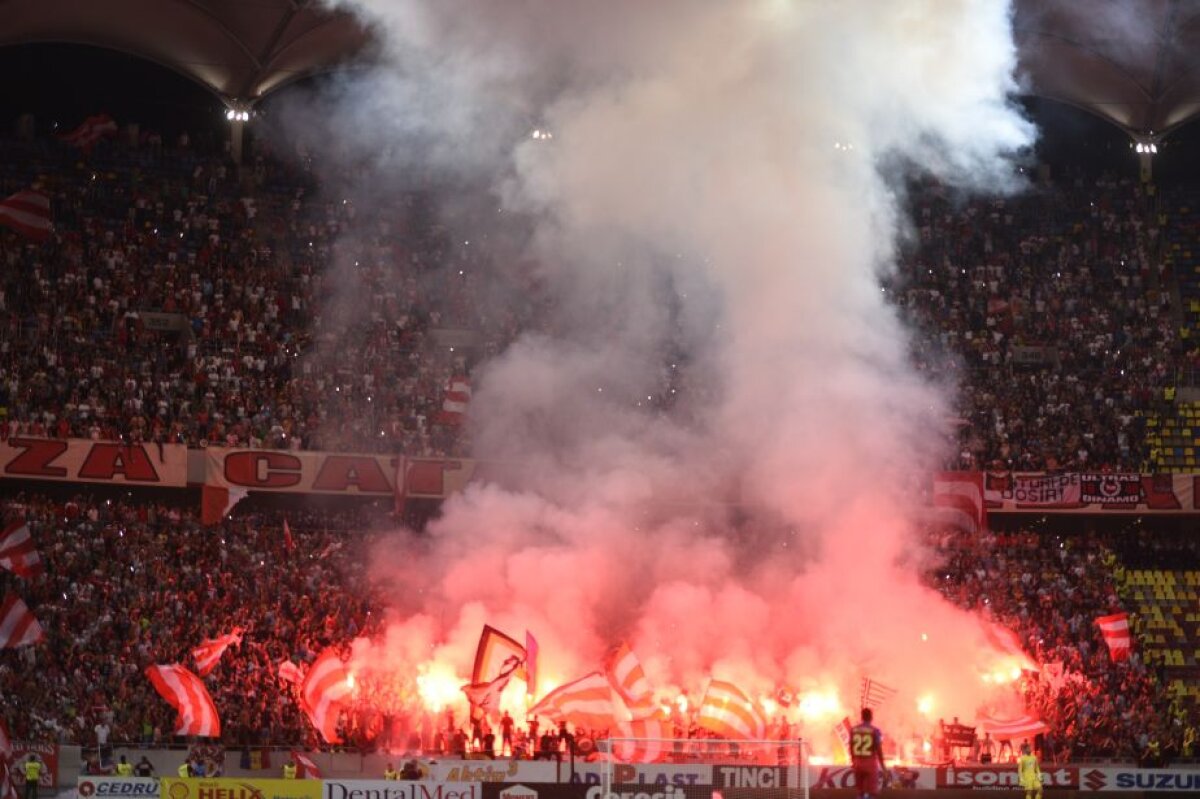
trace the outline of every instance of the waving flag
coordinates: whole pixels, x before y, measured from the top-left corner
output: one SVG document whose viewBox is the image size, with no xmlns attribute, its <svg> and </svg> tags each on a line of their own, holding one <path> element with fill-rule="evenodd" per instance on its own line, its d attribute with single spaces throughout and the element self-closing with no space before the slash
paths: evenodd
<svg viewBox="0 0 1200 799">
<path fill-rule="evenodd" d="M 983 729 L 991 734 L 992 738 L 999 740 L 1010 740 L 1018 738 L 1032 738 L 1047 731 L 1048 727 L 1042 720 L 1026 715 L 1010 720 L 1002 720 L 989 717 L 981 717 L 979 722 Z"/>
<path fill-rule="evenodd" d="M 766 734 L 767 718 L 754 702 L 736 686 L 728 682 L 711 680 L 700 705 L 697 722 L 699 726 L 724 738 L 762 740 Z"/>
<path fill-rule="evenodd" d="M 484 625 L 478 645 L 472 673 L 472 684 L 490 683 L 504 673 L 513 671 L 514 664 L 518 669 L 514 675 L 524 678 L 525 674 L 524 667 L 527 651 L 514 639 L 489 625 Z"/>
<path fill-rule="evenodd" d="M 464 375 L 456 375 L 448 381 L 443 394 L 443 404 L 438 419 L 442 424 L 451 425 L 461 424 L 465 417 L 471 397 L 471 385 L 468 377 Z"/>
<path fill-rule="evenodd" d="M 1105 642 L 1109 650 L 1111 660 L 1115 662 L 1127 659 L 1130 655 L 1131 645 L 1131 638 L 1128 621 L 1128 613 L 1123 612 L 1097 618 L 1095 622 L 1099 627 Z"/>
<path fill-rule="evenodd" d="M 353 689 L 349 674 L 337 651 L 331 647 L 326 649 L 309 668 L 301 690 L 302 706 L 312 723 L 326 743 L 340 743 L 341 739 L 337 732 L 337 723 L 342 704 L 350 695 Z"/>
<path fill-rule="evenodd" d="M 933 505 L 936 516 L 945 523 L 970 534 L 975 534 L 986 529 L 986 515 L 984 499 L 983 476 L 981 472 L 945 472 L 937 475 L 934 480 Z"/>
<path fill-rule="evenodd" d="M 653 700 L 653 691 L 638 658 L 624 641 L 609 657 L 606 664 L 606 674 L 613 689 L 618 694 L 633 719 L 644 719 L 657 710 Z"/>
<path fill-rule="evenodd" d="M 239 501 L 248 496 L 248 491 L 244 488 L 223 486 L 212 484 L 203 484 L 201 498 L 201 521 L 206 527 L 220 523 Z"/>
<path fill-rule="evenodd" d="M 0 648 L 14 648 L 37 643 L 44 638 L 44 631 L 26 604 L 18 597 L 9 593 L 0 607 Z"/>
<path fill-rule="evenodd" d="M 985 621 L 983 627 L 985 638 L 988 643 L 1004 654 L 1016 660 L 1023 671 L 1038 672 L 1039 668 L 1030 656 L 1025 652 L 1020 639 L 1013 631 L 997 623 Z"/>
<path fill-rule="evenodd" d="M 873 708 L 882 705 L 896 694 L 897 690 L 865 676 L 862 681 L 860 692 L 860 706 L 864 708 Z"/>
<path fill-rule="evenodd" d="M 14 770 L 11 756 L 0 759 L 0 799 L 19 799 L 20 795 L 13 781 L 13 774 Z"/>
<path fill-rule="evenodd" d="M 602 728 L 610 727 L 614 721 L 615 712 L 612 689 L 606 677 L 598 671 L 561 686 L 548 694 L 529 711 L 529 715 L 544 716 L 556 722 L 568 721 L 579 727 Z"/>
<path fill-rule="evenodd" d="M 302 674 L 298 666 L 290 660 L 282 660 L 278 666 L 278 677 L 285 682 L 296 683 L 300 683 L 302 679 Z"/>
<path fill-rule="evenodd" d="M 30 578 L 44 571 L 43 563 L 31 537 L 28 527 L 24 521 L 15 521 L 7 526 L 0 535 L 0 566 L 22 577 Z"/>
<path fill-rule="evenodd" d="M 178 713 L 175 734 L 192 736 L 220 738 L 220 721 L 214 704 L 202 681 L 184 667 L 178 664 L 148 666 L 145 674 L 161 697 L 175 708 Z"/>
<path fill-rule="evenodd" d="M 292 535 L 288 521 L 285 515 L 283 522 L 282 530 L 284 542 L 285 550 L 290 553 L 296 549 L 296 545 Z"/>
<path fill-rule="evenodd" d="M 192 650 L 192 655 L 197 665 L 197 672 L 200 677 L 206 676 L 215 668 L 226 649 L 231 645 L 242 643 L 242 628 L 235 628 L 232 632 L 214 639 L 206 640 Z"/>
<path fill-rule="evenodd" d="M 848 717 L 844 717 L 834 728 L 834 733 L 841 745 L 847 759 L 850 759 L 852 755 L 851 748 L 852 725 Z"/>
<path fill-rule="evenodd" d="M 321 779 L 322 775 L 321 772 L 313 760 L 306 754 L 297 750 L 292 750 L 291 754 L 297 764 L 297 777 L 303 779 Z"/>
<path fill-rule="evenodd" d="M 118 127 L 112 117 L 107 114 L 99 114 L 87 118 L 74 130 L 59 137 L 65 142 L 71 145 L 88 151 L 96 142 L 105 137 L 117 133 Z"/>
<path fill-rule="evenodd" d="M 476 720 L 499 711 L 501 698 L 504 690 L 520 664 L 514 662 L 508 669 L 493 680 L 485 683 L 472 683 L 461 687 L 468 698 L 472 719 Z"/>
<path fill-rule="evenodd" d="M 526 688 L 527 695 L 531 697 L 537 695 L 538 658 L 539 648 L 536 640 L 528 630 L 526 633 L 526 651 L 525 670 L 527 687 Z"/>
<path fill-rule="evenodd" d="M 36 191 L 22 191 L 0 200 L 0 225 L 8 226 L 23 236 L 39 243 L 47 240 L 53 231 L 49 199 L 46 195 Z"/>
<path fill-rule="evenodd" d="M 613 741 L 612 756 L 616 761 L 628 763 L 653 763 L 664 759 L 669 753 L 669 748 L 673 744 L 668 739 L 665 721 L 660 710 L 648 716 L 627 721 L 617 721 L 616 732 L 618 739 Z M 619 740 L 623 738 L 632 740 Z"/>
<path fill-rule="evenodd" d="M 0 799 L 18 799 L 19 794 L 13 781 L 13 760 L 14 752 L 11 738 L 6 724 L 0 718 Z"/>
</svg>

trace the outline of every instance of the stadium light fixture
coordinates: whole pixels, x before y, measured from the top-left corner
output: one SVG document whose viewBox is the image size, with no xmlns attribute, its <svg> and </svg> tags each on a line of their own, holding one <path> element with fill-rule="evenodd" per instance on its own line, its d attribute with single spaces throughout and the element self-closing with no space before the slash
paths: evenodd
<svg viewBox="0 0 1200 799">
<path fill-rule="evenodd" d="M 1133 148 L 1138 155 L 1156 155 L 1158 152 L 1157 141 L 1157 137 L 1151 133 L 1139 136 L 1135 141 Z"/>
</svg>

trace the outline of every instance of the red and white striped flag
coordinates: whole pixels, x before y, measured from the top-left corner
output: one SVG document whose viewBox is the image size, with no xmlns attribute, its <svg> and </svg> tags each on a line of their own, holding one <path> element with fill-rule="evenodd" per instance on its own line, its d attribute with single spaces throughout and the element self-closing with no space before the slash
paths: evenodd
<svg viewBox="0 0 1200 799">
<path fill-rule="evenodd" d="M 653 763 L 664 759 L 668 755 L 671 744 L 660 710 L 652 715 L 627 721 L 618 721 L 616 727 L 618 739 L 613 741 L 612 756 L 616 761 L 628 763 Z M 619 740 L 622 738 L 634 740 Z"/>
<path fill-rule="evenodd" d="M 556 722 L 568 721 L 577 727 L 606 728 L 613 724 L 616 710 L 613 701 L 613 692 L 607 678 L 598 671 L 576 680 L 562 685 L 545 696 L 529 711 L 529 715 L 544 716 Z"/>
<path fill-rule="evenodd" d="M 242 628 L 235 628 L 232 632 L 214 639 L 206 640 L 192 650 L 192 655 L 197 665 L 197 674 L 201 677 L 207 676 L 217 665 L 226 649 L 231 645 L 242 643 Z"/>
<path fill-rule="evenodd" d="M 936 517 L 943 522 L 971 534 L 975 534 L 986 529 L 986 514 L 984 498 L 983 476 L 982 472 L 944 472 L 935 476 L 933 491 L 933 506 Z"/>
<path fill-rule="evenodd" d="M 1128 621 L 1128 614 L 1124 612 L 1100 617 L 1095 620 L 1109 649 L 1111 660 L 1115 662 L 1128 659 L 1131 649 L 1131 636 Z"/>
<path fill-rule="evenodd" d="M 313 760 L 307 754 L 293 749 L 291 753 L 297 764 L 297 777 L 303 779 L 321 779 L 322 775 L 319 769 Z"/>
<path fill-rule="evenodd" d="M 526 631 L 525 658 L 526 690 L 528 695 L 532 696 L 536 695 L 537 690 L 539 652 L 539 646 L 536 640 L 528 630 Z"/>
<path fill-rule="evenodd" d="M 0 535 L 0 566 L 22 577 L 29 578 L 44 572 L 44 566 L 32 539 L 27 524 L 23 521 L 16 521 L 9 524 Z"/>
<path fill-rule="evenodd" d="M 0 799 L 17 799 L 20 795 L 13 780 L 13 767 L 11 756 L 0 758 Z"/>
<path fill-rule="evenodd" d="M 326 649 L 309 668 L 301 690 L 302 707 L 326 743 L 341 743 L 337 730 L 338 718 L 343 701 L 349 697 L 353 689 L 350 675 L 337 651 L 332 647 Z"/>
<path fill-rule="evenodd" d="M 449 380 L 444 391 L 442 409 L 438 419 L 442 424 L 453 425 L 461 424 L 465 417 L 472 393 L 470 381 L 466 375 L 456 375 Z"/>
<path fill-rule="evenodd" d="M 14 753 L 11 736 L 6 723 L 0 718 L 0 760 L 11 760 Z"/>
<path fill-rule="evenodd" d="M 728 682 L 711 680 L 699 708 L 697 724 L 723 738 L 761 740 L 766 736 L 767 718 L 754 701 L 736 686 Z"/>
<path fill-rule="evenodd" d="M 630 717 L 636 719 L 649 717 L 657 709 L 653 700 L 653 690 L 638 659 L 627 643 L 623 642 L 609 657 L 606 664 L 606 674 L 613 689 L 621 699 L 630 713 Z"/>
<path fill-rule="evenodd" d="M 44 242 L 49 238 L 53 230 L 49 199 L 46 195 L 36 191 L 29 190 L 16 193 L 0 201 L 0 225 L 8 226 L 20 234 L 36 242 Z"/>
<path fill-rule="evenodd" d="M 36 643 L 44 639 L 44 631 L 28 607 L 18 596 L 9 593 L 0 607 L 0 648 L 15 648 Z"/>
<path fill-rule="evenodd" d="M 201 737 L 220 737 L 220 720 L 212 699 L 202 681 L 195 675 L 179 664 L 148 666 L 145 674 L 161 697 L 175 708 L 178 714 L 175 731 L 176 735 L 193 735 Z"/>
<path fill-rule="evenodd" d="M 283 682 L 300 683 L 303 678 L 303 676 L 298 666 L 290 660 L 284 660 L 279 663 L 278 670 L 278 676 Z"/>
<path fill-rule="evenodd" d="M 107 114 L 98 114 L 87 118 L 74 130 L 59 137 L 65 142 L 73 146 L 88 150 L 100 139 L 117 133 L 118 127 L 112 117 Z"/>
<path fill-rule="evenodd" d="M 840 743 L 847 759 L 850 759 L 852 755 L 851 748 L 852 725 L 848 717 L 843 717 L 843 719 L 835 725 L 834 730 L 835 735 Z"/>
<path fill-rule="evenodd" d="M 979 723 L 985 731 L 989 732 L 992 738 L 998 740 L 1008 740 L 1026 738 L 1032 738 L 1047 731 L 1049 727 L 1041 720 L 1028 715 L 1009 720 L 1003 720 L 985 716 L 979 719 Z"/>
<path fill-rule="evenodd" d="M 4 721 L 0 718 L 0 799 L 18 799 L 19 794 L 13 779 L 12 767 L 14 753 L 11 736 Z"/>
</svg>

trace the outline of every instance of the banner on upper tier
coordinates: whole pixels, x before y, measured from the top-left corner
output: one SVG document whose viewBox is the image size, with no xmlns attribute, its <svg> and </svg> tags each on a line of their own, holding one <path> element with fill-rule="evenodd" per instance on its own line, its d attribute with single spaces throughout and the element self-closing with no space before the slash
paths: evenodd
<svg viewBox="0 0 1200 799">
<path fill-rule="evenodd" d="M 396 495 L 396 479 L 400 458 L 396 456 L 308 451 L 209 448 L 191 451 L 188 473 L 191 482 L 215 486 L 270 492 L 354 495 L 388 497 Z M 476 471 L 476 462 L 468 459 L 446 458 L 405 458 L 402 494 L 407 499 L 443 499 L 461 490 Z"/>
<path fill-rule="evenodd" d="M 216 778 L 210 779 L 186 778 L 162 778 L 160 782 L 162 799 L 322 799 L 322 781 L 315 779 L 262 779 Z"/>
<path fill-rule="evenodd" d="M 138 485 L 157 487 L 184 487 L 187 483 L 188 451 L 183 444 L 128 444 L 80 439 L 55 439 L 14 437 L 0 442 L 0 474 L 7 478 L 37 480 Z"/>
<path fill-rule="evenodd" d="M 984 476 L 984 496 L 988 512 L 1084 513 L 1105 512 L 1121 512 L 1143 514 L 1172 513 L 1194 513 L 1200 510 L 1200 474 L 1169 474 L 1149 475 L 1134 473 L 1060 473 L 986 472 Z"/>
<path fill-rule="evenodd" d="M 160 792 L 159 779 L 150 777 L 123 777 L 81 776 L 77 782 L 76 787 L 78 799 L 88 799 L 92 797 L 129 797 L 133 799 L 144 797 L 158 799 Z"/>
</svg>

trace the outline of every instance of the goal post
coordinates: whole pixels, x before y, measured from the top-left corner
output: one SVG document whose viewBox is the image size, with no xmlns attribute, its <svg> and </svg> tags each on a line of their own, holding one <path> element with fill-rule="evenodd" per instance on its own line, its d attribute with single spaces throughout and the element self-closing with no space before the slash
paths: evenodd
<svg viewBox="0 0 1200 799">
<path fill-rule="evenodd" d="M 697 738 L 684 739 L 616 737 L 598 741 L 598 747 L 603 763 L 600 776 L 602 790 L 601 799 L 809 799 L 809 779 L 802 740 L 736 740 Z"/>
</svg>

